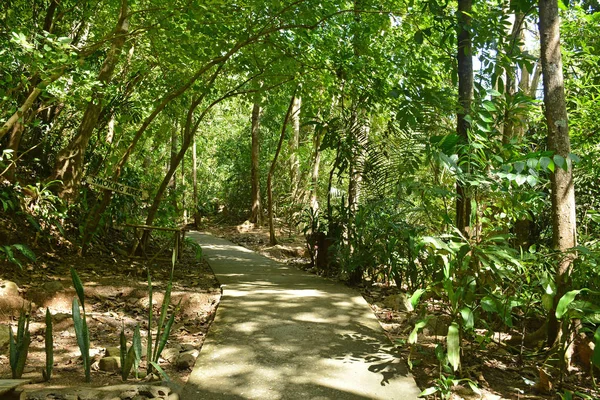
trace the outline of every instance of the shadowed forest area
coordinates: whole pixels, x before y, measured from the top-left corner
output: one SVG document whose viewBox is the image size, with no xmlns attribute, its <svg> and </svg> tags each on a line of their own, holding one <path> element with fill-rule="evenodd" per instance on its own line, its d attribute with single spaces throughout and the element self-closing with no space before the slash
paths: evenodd
<svg viewBox="0 0 600 400">
<path fill-rule="evenodd" d="M 202 256 L 202 248 L 185 237 L 188 230 L 205 230 L 310 271 L 360 289 L 412 370 L 425 398 L 599 398 L 595 377 L 600 371 L 600 13 L 598 0 L 287 0 L 243 0 L 3 0 L 0 11 L 0 378 L 27 378 L 40 391 L 53 385 L 91 387 L 126 381 L 170 380 L 164 393 L 180 391 L 198 354 L 220 298 L 219 285 Z"/>
</svg>

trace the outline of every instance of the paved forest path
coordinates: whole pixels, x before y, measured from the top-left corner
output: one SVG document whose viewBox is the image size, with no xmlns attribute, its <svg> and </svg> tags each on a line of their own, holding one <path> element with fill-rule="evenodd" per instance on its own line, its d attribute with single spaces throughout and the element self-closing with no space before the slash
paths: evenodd
<svg viewBox="0 0 600 400">
<path fill-rule="evenodd" d="M 205 256 L 222 286 L 223 293 L 217 313 L 199 357 L 182 394 L 184 400 L 207 399 L 321 399 L 415 399 L 420 392 L 403 361 L 397 355 L 365 300 L 356 292 L 342 284 L 312 275 L 271 260 L 252 251 L 206 233 L 192 232 L 188 235 L 201 245 Z"/>
</svg>

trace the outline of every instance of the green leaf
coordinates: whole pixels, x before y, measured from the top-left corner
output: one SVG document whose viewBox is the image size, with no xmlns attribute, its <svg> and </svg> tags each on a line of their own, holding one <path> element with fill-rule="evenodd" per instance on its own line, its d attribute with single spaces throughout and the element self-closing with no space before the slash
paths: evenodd
<svg viewBox="0 0 600 400">
<path fill-rule="evenodd" d="M 419 30 L 415 33 L 413 38 L 415 42 L 419 45 L 421 45 L 422 44 L 424 39 L 423 34 L 423 32 Z"/>
<path fill-rule="evenodd" d="M 426 292 L 426 290 L 421 288 L 422 289 L 417 289 L 413 294 L 410 299 L 410 302 L 414 310 L 415 307 L 416 308 L 422 294 Z"/>
<path fill-rule="evenodd" d="M 160 366 L 157 362 L 151 361 L 150 364 L 156 369 L 166 382 L 170 382 L 171 381 L 169 377 L 166 373 Z"/>
<path fill-rule="evenodd" d="M 460 342 L 459 327 L 457 323 L 453 322 L 449 327 L 448 331 L 447 340 L 447 346 L 448 360 L 454 371 L 458 370 L 460 363 Z"/>
<path fill-rule="evenodd" d="M 72 278 L 73 284 L 82 307 L 85 312 L 84 299 L 84 291 L 82 282 L 79 277 L 76 271 L 73 267 L 72 268 L 71 266 L 70 271 Z"/>
<path fill-rule="evenodd" d="M 45 321 L 46 324 L 45 339 L 46 367 L 44 376 L 46 380 L 50 380 L 52 374 L 53 368 L 53 328 L 52 315 L 47 307 Z"/>
<path fill-rule="evenodd" d="M 476 394 L 480 396 L 482 395 L 482 393 L 480 389 L 479 389 L 475 383 L 470 380 L 467 381 L 467 382 L 472 391 Z"/>
<path fill-rule="evenodd" d="M 522 186 L 527 180 L 529 176 L 530 175 L 517 174 L 515 180 L 518 186 Z"/>
<path fill-rule="evenodd" d="M 514 163 L 514 168 L 517 173 L 521 173 L 524 169 L 526 165 L 525 162 L 519 161 Z"/>
<path fill-rule="evenodd" d="M 568 292 L 560 298 L 555 312 L 556 318 L 560 320 L 564 315 L 567 311 L 569 306 L 575 298 L 582 290 L 573 290 Z"/>
<path fill-rule="evenodd" d="M 35 254 L 29 247 L 24 244 L 15 244 L 12 246 L 21 252 L 21 254 L 22 254 L 30 260 L 34 262 L 36 261 L 36 256 Z"/>
<path fill-rule="evenodd" d="M 428 387 L 419 394 L 418 397 L 426 397 L 431 395 L 439 391 L 439 388 L 435 387 Z"/>
<path fill-rule="evenodd" d="M 559 155 L 554 155 L 553 158 L 554 164 L 560 168 L 561 168 L 566 171 L 568 170 L 568 166 L 565 160 L 566 159 Z"/>
<path fill-rule="evenodd" d="M 553 160 L 548 157 L 545 156 L 540 158 L 540 167 L 544 170 L 548 170 L 552 172 L 554 172 L 554 168 L 555 169 Z"/>
<path fill-rule="evenodd" d="M 468 330 L 472 330 L 474 327 L 474 315 L 471 309 L 467 307 L 464 307 L 459 310 L 463 319 L 464 325 L 464 327 Z"/>
<path fill-rule="evenodd" d="M 599 367 L 600 367 L 600 325 L 596 330 L 594 336 L 594 343 L 595 345 L 591 361 L 594 366 Z"/>
<path fill-rule="evenodd" d="M 415 325 L 415 326 L 409 336 L 408 341 L 409 344 L 413 344 L 417 342 L 418 335 L 418 331 L 426 326 L 429 318 L 427 318 L 423 320 L 419 320 Z"/>
</svg>

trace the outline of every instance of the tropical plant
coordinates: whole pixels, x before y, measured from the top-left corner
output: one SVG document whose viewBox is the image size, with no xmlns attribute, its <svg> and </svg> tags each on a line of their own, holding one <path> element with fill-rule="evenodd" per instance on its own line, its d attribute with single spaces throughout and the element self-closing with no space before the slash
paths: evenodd
<svg viewBox="0 0 600 400">
<path fill-rule="evenodd" d="M 31 339 L 29 329 L 30 314 L 23 309 L 21 309 L 19 316 L 16 339 L 13 336 L 12 326 L 9 327 L 9 345 L 10 365 L 13 379 L 20 379 L 23 373 L 28 354 Z"/>
<path fill-rule="evenodd" d="M 87 324 L 84 297 L 84 290 L 82 282 L 75 269 L 71 267 L 70 271 L 74 287 L 78 297 L 73 298 L 72 309 L 72 314 L 78 346 L 80 350 L 82 359 L 86 382 L 91 382 L 91 376 L 90 344 L 89 331 Z M 81 305 L 81 312 L 80 309 L 80 303 Z"/>
<path fill-rule="evenodd" d="M 46 361 L 45 368 L 42 372 L 44 380 L 48 381 L 51 379 L 53 370 L 54 362 L 53 330 L 52 316 L 48 308 L 46 309 L 45 320 L 46 327 L 45 334 L 45 351 Z"/>
</svg>

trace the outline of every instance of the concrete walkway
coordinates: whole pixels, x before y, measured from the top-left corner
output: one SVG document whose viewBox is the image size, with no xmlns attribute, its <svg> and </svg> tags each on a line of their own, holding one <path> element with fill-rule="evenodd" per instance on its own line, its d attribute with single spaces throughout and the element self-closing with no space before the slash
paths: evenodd
<svg viewBox="0 0 600 400">
<path fill-rule="evenodd" d="M 205 233 L 192 232 L 188 235 L 201 245 L 205 256 L 221 284 L 223 293 L 217 313 L 199 357 L 182 394 L 184 400 L 207 399 L 259 399 L 263 400 L 294 399 L 415 399 L 420 391 L 408 372 L 404 361 L 397 356 L 368 305 L 359 294 L 343 285 L 298 270 L 276 262 L 230 242 Z"/>
</svg>

